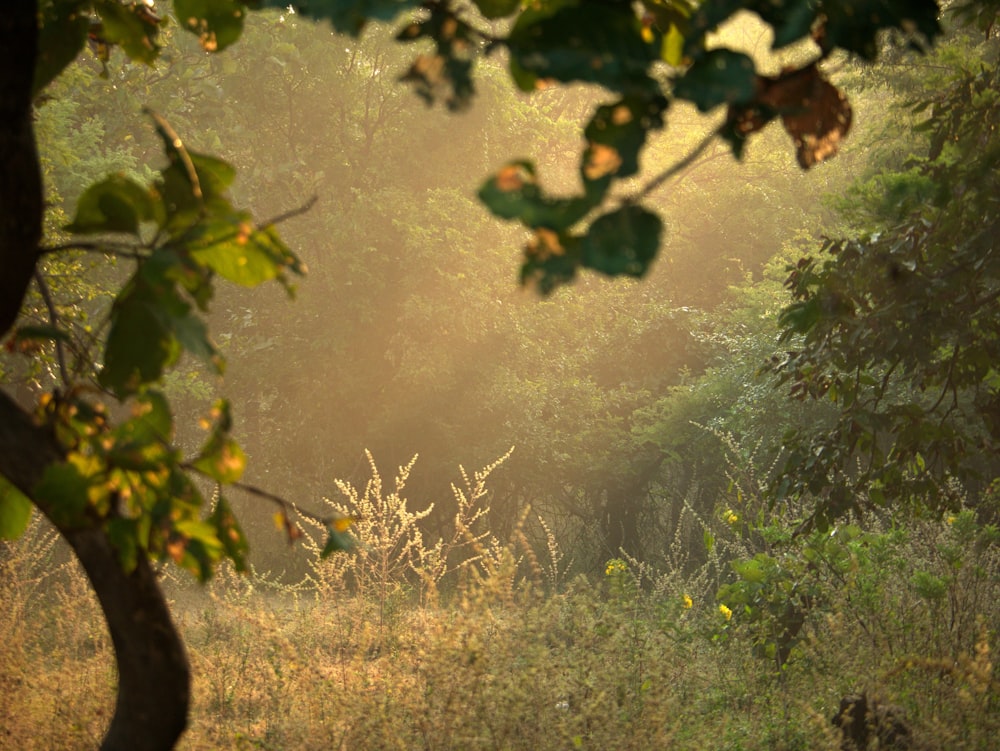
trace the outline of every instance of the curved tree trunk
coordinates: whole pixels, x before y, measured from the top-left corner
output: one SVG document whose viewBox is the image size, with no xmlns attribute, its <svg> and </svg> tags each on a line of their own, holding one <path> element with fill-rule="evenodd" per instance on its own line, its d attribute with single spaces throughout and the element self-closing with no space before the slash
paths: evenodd
<svg viewBox="0 0 1000 751">
<path fill-rule="evenodd" d="M 81 528 L 59 528 L 79 559 L 101 604 L 115 649 L 119 680 L 116 710 L 101 748 L 107 751 L 165 751 L 173 748 L 186 726 L 189 701 L 190 674 L 186 656 L 149 560 L 141 555 L 134 571 L 126 574 L 102 525 L 98 521 Z M 17 0 L 0 12 L 0 337 L 4 337 L 14 325 L 39 258 L 43 206 L 41 177 L 33 130 L 32 85 L 38 40 L 36 2 Z M 47 466 L 64 460 L 64 452 L 50 431 L 40 426 L 4 392 L 0 390 L 0 474 L 35 503 L 33 491 Z M 38 504 L 39 510 L 51 518 L 54 510 Z"/>
<path fill-rule="evenodd" d="M 146 556 L 140 556 L 136 568 L 128 574 L 123 571 L 116 552 L 103 528 L 96 525 L 79 528 L 58 527 L 76 554 L 101 604 L 113 642 L 119 675 L 116 709 L 102 746 L 105 751 L 167 751 L 173 748 L 186 727 L 190 695 L 190 672 L 183 645 L 175 628 L 154 572 Z M 61 450 L 49 431 L 39 426 L 4 393 L 0 390 L 0 474 L 29 497 L 47 465 L 62 460 Z M 40 505 L 39 509 L 49 517 L 51 510 Z"/>
</svg>

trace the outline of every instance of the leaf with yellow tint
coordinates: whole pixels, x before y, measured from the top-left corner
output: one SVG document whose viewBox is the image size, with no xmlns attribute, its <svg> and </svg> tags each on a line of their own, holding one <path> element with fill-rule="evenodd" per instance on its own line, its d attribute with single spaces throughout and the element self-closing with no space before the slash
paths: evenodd
<svg viewBox="0 0 1000 751">
<path fill-rule="evenodd" d="M 599 143 L 591 143 L 586 153 L 584 171 L 584 176 L 589 180 L 594 181 L 606 176 L 615 174 L 622 165 L 622 159 L 618 150 L 611 146 Z"/>
</svg>

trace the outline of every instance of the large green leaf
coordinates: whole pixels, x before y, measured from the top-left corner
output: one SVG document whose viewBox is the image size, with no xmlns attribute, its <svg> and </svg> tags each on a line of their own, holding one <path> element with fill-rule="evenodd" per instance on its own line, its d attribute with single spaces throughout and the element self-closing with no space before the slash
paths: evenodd
<svg viewBox="0 0 1000 751">
<path fill-rule="evenodd" d="M 245 571 L 247 567 L 246 557 L 249 547 L 247 539 L 228 502 L 220 495 L 216 502 L 215 509 L 209 518 L 209 522 L 214 528 L 219 541 L 226 556 L 233 561 L 234 566 L 237 571 Z"/>
<path fill-rule="evenodd" d="M 525 259 L 521 269 L 520 280 L 523 285 L 532 285 L 543 295 L 549 294 L 560 286 L 570 283 L 575 277 L 580 264 L 580 239 L 565 232 L 558 233 L 541 227 L 526 246 L 524 251 Z"/>
<path fill-rule="evenodd" d="M 360 33 L 369 20 L 391 21 L 403 12 L 417 7 L 423 4 L 418 0 L 306 0 L 290 3 L 285 0 L 262 0 L 261 6 L 283 9 L 290 7 L 303 16 L 330 21 L 336 30 L 356 36 Z"/>
<path fill-rule="evenodd" d="M 564 198 L 551 198 L 546 196 L 536 182 L 533 163 L 525 161 L 518 161 L 507 165 L 481 187 L 478 196 L 496 216 L 506 219 L 517 219 L 530 228 L 546 228 L 559 231 L 567 229 L 584 217 L 596 203 L 586 197 Z"/>
<path fill-rule="evenodd" d="M 224 214 L 232 212 L 232 207 L 225 194 L 235 178 L 235 169 L 227 163 L 217 158 L 190 151 L 164 118 L 150 111 L 156 130 L 163 143 L 170 164 L 162 172 L 156 187 L 161 197 L 159 212 L 166 229 L 175 236 L 185 231 L 209 213 Z"/>
<path fill-rule="evenodd" d="M 76 215 L 72 223 L 66 226 L 67 231 L 81 234 L 113 232 L 121 232 L 138 235 L 141 223 L 155 219 L 154 201 L 148 189 L 136 183 L 123 175 L 119 174 L 110 176 L 88 187 L 78 201 Z"/>
<path fill-rule="evenodd" d="M 254 229 L 251 218 L 245 214 L 235 214 L 212 221 L 207 221 L 196 226 L 183 237 L 184 244 L 195 261 L 208 267 L 228 280 L 246 286 L 253 286 L 279 277 L 286 268 L 301 274 L 302 267 L 299 261 L 283 243 L 273 228 Z"/>
<path fill-rule="evenodd" d="M 755 91 L 756 74 L 753 61 L 749 56 L 726 49 L 714 49 L 699 57 L 685 73 L 675 83 L 673 92 L 676 97 L 691 101 L 703 112 L 707 112 L 722 104 L 736 104 L 749 101 L 754 97 Z"/>
<path fill-rule="evenodd" d="M 68 461 L 49 465 L 45 469 L 41 479 L 34 489 L 34 497 L 46 510 L 47 515 L 59 526 L 74 526 L 81 522 L 90 501 L 90 492 L 95 480 L 81 469 L 82 461 L 75 461 L 72 455 Z M 76 459 L 81 459 L 77 454 Z"/>
<path fill-rule="evenodd" d="M 232 426 L 229 403 L 223 399 L 215 405 L 216 420 L 209 437 L 193 464 L 194 468 L 219 483 L 228 484 L 239 480 L 246 466 L 246 456 L 229 432 Z"/>
<path fill-rule="evenodd" d="M 588 232 L 581 240 L 580 251 L 581 264 L 612 276 L 625 275 L 640 277 L 647 272 L 659 249 L 663 225 L 658 216 L 638 206 L 629 205 L 599 217 L 591 225 Z"/>
<path fill-rule="evenodd" d="M 648 133 L 663 126 L 663 113 L 668 105 L 666 98 L 660 95 L 650 97 L 633 95 L 624 98 L 615 103 L 599 107 L 583 133 L 591 145 L 589 154 L 585 155 L 583 169 L 584 179 L 596 179 L 612 171 L 616 177 L 626 177 L 638 173 L 638 156 L 646 141 Z M 594 149 L 595 143 L 607 148 L 603 150 Z"/>
<path fill-rule="evenodd" d="M 32 94 L 36 95 L 57 77 L 79 54 L 84 48 L 90 23 L 89 15 L 86 11 L 87 0 L 79 0 L 72 2 L 65 0 L 49 0 L 39 4 L 39 34 Z"/>
<path fill-rule="evenodd" d="M 881 29 L 896 28 L 908 32 L 917 31 L 924 39 L 911 39 L 911 45 L 921 50 L 924 41 L 931 42 L 942 32 L 938 19 L 941 10 L 936 0 L 841 0 L 841 2 L 824 4 L 825 21 L 823 29 L 825 45 L 839 47 L 873 61 L 878 55 L 878 36 Z"/>
<path fill-rule="evenodd" d="M 173 418 L 168 400 L 160 391 L 148 390 L 138 396 L 132 407 L 133 416 L 115 429 L 114 433 L 117 441 L 127 441 L 138 445 L 155 444 L 168 445 L 174 439 L 174 429 Z"/>
<path fill-rule="evenodd" d="M 523 12 L 508 37 L 513 77 L 523 90 L 533 90 L 546 80 L 592 82 L 623 93 L 635 88 L 655 90 L 657 86 L 648 75 L 649 66 L 659 58 L 659 46 L 648 29 L 644 28 L 629 4 L 587 2 L 560 6 L 553 14 Z"/>
<path fill-rule="evenodd" d="M 182 26 L 198 36 L 201 46 L 206 50 L 212 52 L 221 51 L 239 39 L 242 32 L 246 12 L 245 4 L 239 0 L 174 0 L 174 11 Z"/>
<path fill-rule="evenodd" d="M 486 19 L 497 19 L 511 15 L 521 6 L 521 0 L 472 0 Z"/>
<path fill-rule="evenodd" d="M 128 4 L 123 3 L 118 0 L 93 0 L 93 6 L 100 17 L 102 25 L 101 35 L 106 42 L 119 45 L 132 60 L 152 64 L 158 56 L 160 47 L 157 42 L 160 20 L 146 4 L 139 2 Z"/>
<path fill-rule="evenodd" d="M 21 536 L 25 531 L 30 520 L 33 506 L 29 500 L 16 488 L 5 479 L 0 476 L 0 539 L 12 540 Z"/>
<path fill-rule="evenodd" d="M 704 42 L 704 35 L 728 20 L 740 11 L 751 11 L 757 13 L 774 31 L 772 48 L 777 49 L 793 43 L 808 35 L 820 10 L 819 4 L 813 0 L 719 0 L 711 0 L 701 4 L 691 19 L 690 25 L 692 32 L 687 45 L 687 54 L 696 55 Z"/>
<path fill-rule="evenodd" d="M 107 339 L 103 366 L 99 374 L 99 382 L 120 397 L 136 392 L 144 384 L 156 381 L 162 374 L 166 366 L 176 361 L 179 351 L 178 344 L 164 325 L 158 312 L 156 300 L 148 295 L 131 295 L 120 299 L 112 313 L 112 325 Z"/>
<path fill-rule="evenodd" d="M 204 336 L 204 329 L 191 319 L 191 306 L 182 300 L 172 284 L 156 283 L 143 274 L 145 268 L 141 268 L 115 301 L 111 314 L 111 326 L 106 343 L 104 365 L 99 375 L 99 382 L 120 397 L 139 391 L 143 385 L 157 381 L 167 367 L 175 363 L 180 354 L 182 342 L 178 336 L 179 331 L 184 335 L 187 346 L 197 354 L 214 355 L 214 349 Z"/>
</svg>

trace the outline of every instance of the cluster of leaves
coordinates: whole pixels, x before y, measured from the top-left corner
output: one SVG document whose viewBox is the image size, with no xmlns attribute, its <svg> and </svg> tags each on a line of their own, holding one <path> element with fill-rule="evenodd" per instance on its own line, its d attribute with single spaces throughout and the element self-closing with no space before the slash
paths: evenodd
<svg viewBox="0 0 1000 751">
<path fill-rule="evenodd" d="M 245 566 L 246 540 L 225 498 L 218 491 L 209 517 L 202 519 L 206 502 L 193 477 L 200 475 L 219 486 L 240 481 L 246 457 L 231 435 L 230 405 L 222 400 L 215 408 L 215 423 L 199 455 L 186 461 L 174 445 L 174 423 L 169 403 L 157 386 L 185 351 L 203 360 L 219 374 L 225 362 L 208 335 L 204 320 L 219 277 L 246 287 L 277 279 L 291 294 L 288 274 L 304 274 L 305 267 L 280 239 L 271 221 L 259 226 L 249 212 L 236 208 L 227 194 L 236 173 L 228 163 L 188 149 L 164 117 L 149 112 L 169 163 L 149 185 L 117 172 L 93 184 L 80 195 L 73 220 L 63 228 L 71 239 L 50 250 L 53 254 L 77 248 L 130 261 L 135 268 L 117 292 L 106 315 L 107 329 L 95 384 L 86 382 L 93 366 L 62 367 L 63 389 L 44 397 L 39 418 L 54 428 L 67 462 L 48 466 L 33 498 L 66 530 L 96 524 L 105 528 L 126 570 L 132 570 L 140 550 L 156 558 L 169 557 L 206 579 L 220 557 L 231 558 L 239 569 Z M 134 62 L 153 63 L 160 49 L 157 34 L 162 22 L 147 5 L 110 2 L 52 2 L 42 7 L 41 53 L 36 68 L 35 93 L 42 91 L 77 55 L 89 39 L 100 59 L 107 61 L 108 45 L 118 45 Z M 64 363 L 63 348 L 74 340 L 69 326 L 50 304 L 49 325 L 22 325 L 12 333 L 12 348 L 31 354 L 41 344 L 53 345 Z M 17 536 L 26 524 L 30 503 L 5 482 L 0 500 L 0 535 Z M 131 404 L 132 417 L 118 425 L 96 395 L 102 391 Z M 213 52 L 236 39 L 230 29 L 221 35 L 199 23 L 200 45 Z M 343 523 L 325 519 L 330 538 L 326 553 L 347 546 Z M 200 19 L 203 7 L 175 9 Z M 83 349 L 73 353 L 84 359 L 91 356 Z"/>
<path fill-rule="evenodd" d="M 199 474 L 220 485 L 238 482 L 245 466 L 245 455 L 230 435 L 232 420 L 227 402 L 217 404 L 215 424 L 200 454 L 187 462 L 174 447 L 174 425 L 169 402 L 154 386 L 185 351 L 207 360 L 221 373 L 222 359 L 210 341 L 202 318 L 213 295 L 215 275 L 247 286 L 283 276 L 286 269 L 300 274 L 302 268 L 271 227 L 255 228 L 248 213 L 235 210 L 225 193 L 233 177 L 232 168 L 220 161 L 188 150 L 166 122 L 154 114 L 170 163 L 150 187 L 116 173 L 88 188 L 79 200 L 75 218 L 65 229 L 77 237 L 96 237 L 95 247 L 132 258 L 136 268 L 113 301 L 98 384 L 122 401 L 131 400 L 133 417 L 117 425 L 86 384 L 67 384 L 68 390 L 43 399 L 43 416 L 67 451 L 67 463 L 49 466 L 36 492 L 59 524 L 69 529 L 96 521 L 105 525 L 127 571 L 133 568 L 140 548 L 155 557 L 170 557 L 205 580 L 220 557 L 229 557 L 240 568 L 245 566 L 246 541 L 224 497 L 219 494 L 207 521 L 200 518 L 205 502 L 190 474 Z M 5 536 L 19 534 L 27 515 L 28 501 L 9 489 L 4 499 Z M 58 348 L 69 336 L 56 319 L 51 326 L 22 326 L 14 332 L 15 341 L 54 340 Z"/>
<path fill-rule="evenodd" d="M 835 424 L 819 430 L 804 428 L 785 435 L 789 455 L 775 486 L 779 497 L 808 495 L 821 499 L 816 519 L 823 525 L 850 509 L 893 502 L 953 506 L 957 498 L 947 478 L 956 476 L 975 487 L 998 472 L 994 458 L 1000 437 L 1000 382 L 996 367 L 1000 351 L 1000 322 L 996 316 L 1000 271 L 995 242 L 1000 222 L 996 197 L 1000 142 L 995 135 L 1000 116 L 1000 81 L 995 64 L 981 62 L 977 69 L 960 71 L 950 85 L 912 107 L 916 113 L 930 112 L 914 130 L 927 137 L 927 156 L 911 161 L 890 184 L 900 205 L 910 209 L 896 224 L 859 239 L 828 240 L 817 257 L 804 258 L 792 269 L 786 283 L 795 300 L 782 314 L 783 341 L 793 349 L 775 361 L 775 370 L 797 398 L 831 401 L 839 410 Z"/>
<path fill-rule="evenodd" d="M 642 198 L 666 178 L 660 175 L 636 195 L 609 208 L 611 186 L 639 173 L 639 157 L 651 133 L 663 128 L 671 97 L 692 102 L 704 113 L 726 106 L 728 116 L 718 132 L 739 156 L 748 136 L 779 118 L 797 147 L 799 162 L 805 169 L 833 155 L 850 126 L 851 110 L 842 94 L 819 73 L 818 64 L 837 49 L 875 59 L 879 32 L 894 29 L 904 43 L 919 48 L 939 35 L 938 3 L 928 0 L 905 4 L 880 2 L 862 12 L 850 2 L 710 2 L 694 5 L 686 0 L 632 4 L 561 0 L 524 6 L 508 0 L 477 0 L 478 17 L 451 1 L 359 3 L 330 1 L 293 3 L 294 10 L 310 17 L 329 20 L 338 31 L 358 35 L 369 19 L 390 20 L 402 12 L 422 8 L 423 15 L 403 28 L 398 39 L 432 41 L 432 51 L 419 54 L 405 77 L 428 102 L 443 98 L 449 109 L 463 108 L 475 91 L 471 76 L 474 59 L 502 49 L 508 53 L 510 78 L 527 93 L 556 84 L 590 83 L 612 93 L 616 98 L 597 107 L 583 131 L 587 144 L 580 161 L 581 194 L 568 197 L 552 196 L 539 185 L 535 163 L 521 159 L 507 165 L 481 187 L 480 198 L 499 217 L 518 220 L 534 234 L 526 246 L 522 277 L 546 293 L 574 278 L 579 268 L 591 268 L 610 275 L 644 276 L 657 253 L 664 230 L 659 215 L 639 205 Z M 775 30 L 772 48 L 781 49 L 812 37 L 817 50 L 809 62 L 770 78 L 759 74 L 750 56 L 711 44 L 709 33 L 744 9 L 753 11 Z M 191 2 L 192 20 L 213 39 L 240 22 L 243 3 L 233 0 L 221 4 L 231 12 L 208 12 Z M 498 35 L 492 30 L 502 19 L 507 33 Z M 285 1 L 271 0 L 262 4 L 285 8 Z"/>
</svg>

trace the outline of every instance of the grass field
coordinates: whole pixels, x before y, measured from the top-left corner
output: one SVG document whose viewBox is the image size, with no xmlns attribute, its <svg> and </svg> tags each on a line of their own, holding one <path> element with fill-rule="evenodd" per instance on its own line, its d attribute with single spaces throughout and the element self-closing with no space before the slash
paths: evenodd
<svg viewBox="0 0 1000 751">
<path fill-rule="evenodd" d="M 358 530 L 368 535 L 363 552 L 314 562 L 309 576 L 295 586 L 224 570 L 204 589 L 165 569 L 164 582 L 189 650 L 194 677 L 193 712 L 181 749 L 526 749 L 774 751 L 840 749 L 841 736 L 830 720 L 843 696 L 863 692 L 904 719 L 909 746 L 872 743 L 871 747 L 995 751 L 1000 733 L 1000 685 L 992 663 L 1000 615 L 1000 556 L 994 527 L 980 525 L 971 512 L 853 536 L 816 546 L 802 569 L 776 547 L 769 556 L 747 556 L 736 566 L 717 560 L 682 569 L 613 558 L 602 573 L 560 580 L 560 554 L 550 532 L 547 561 L 516 539 L 506 543 L 470 534 L 438 548 L 397 545 L 408 533 L 398 505 L 382 504 L 400 523 Z M 23 539 L 0 547 L 0 748 L 52 750 L 96 748 L 113 705 L 115 678 L 111 645 L 85 580 L 50 531 L 36 521 Z M 797 631 L 788 638 L 788 615 L 795 603 L 810 605 Z M 715 531 L 720 540 L 729 521 L 724 514 Z"/>
</svg>

